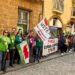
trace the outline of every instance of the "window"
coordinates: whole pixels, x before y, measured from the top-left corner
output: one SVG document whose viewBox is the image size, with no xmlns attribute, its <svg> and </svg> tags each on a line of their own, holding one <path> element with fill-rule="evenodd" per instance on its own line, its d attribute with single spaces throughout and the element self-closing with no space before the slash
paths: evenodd
<svg viewBox="0 0 75 75">
<path fill-rule="evenodd" d="M 18 12 L 18 26 L 22 27 L 23 28 L 23 32 L 27 32 L 29 28 L 29 12 L 22 9 L 19 9 Z"/>
<path fill-rule="evenodd" d="M 61 11 L 63 11 L 64 5 L 63 1 L 64 3 L 64 0 L 54 0 L 54 9 Z"/>
<path fill-rule="evenodd" d="M 72 16 L 75 16 L 75 7 L 73 7 L 72 10 Z"/>
</svg>

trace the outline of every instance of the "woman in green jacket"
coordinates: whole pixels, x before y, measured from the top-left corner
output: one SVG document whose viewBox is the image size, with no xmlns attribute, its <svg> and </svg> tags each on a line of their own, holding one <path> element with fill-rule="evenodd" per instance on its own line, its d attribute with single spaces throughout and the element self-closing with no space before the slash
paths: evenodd
<svg viewBox="0 0 75 75">
<path fill-rule="evenodd" d="M 8 45 L 10 42 L 9 38 L 8 37 L 8 33 L 9 32 L 5 31 L 3 32 L 3 36 L 0 37 L 0 44 L 1 42 L 3 47 L 2 54 L 1 66 L 1 70 L 5 72 L 6 70 L 6 57 L 7 53 L 9 50 L 8 49 Z M 0 48 L 1 48 L 1 47 L 0 46 Z"/>
<path fill-rule="evenodd" d="M 16 35 L 15 38 L 15 46 L 16 46 L 22 42 L 23 41 L 22 36 L 22 32 L 23 31 L 19 30 Z M 16 47 L 16 49 L 14 57 L 14 62 L 15 64 L 15 59 L 17 59 L 17 64 L 20 64 L 20 56 L 18 51 Z"/>
</svg>

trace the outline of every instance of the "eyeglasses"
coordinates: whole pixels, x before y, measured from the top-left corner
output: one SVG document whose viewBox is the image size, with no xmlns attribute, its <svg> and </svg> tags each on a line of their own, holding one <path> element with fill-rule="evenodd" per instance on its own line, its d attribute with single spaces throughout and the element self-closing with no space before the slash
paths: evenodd
<svg viewBox="0 0 75 75">
<path fill-rule="evenodd" d="M 6 30 L 4 33 L 8 33 Z"/>
<path fill-rule="evenodd" d="M 12 29 L 14 31 L 17 29 Z"/>
</svg>

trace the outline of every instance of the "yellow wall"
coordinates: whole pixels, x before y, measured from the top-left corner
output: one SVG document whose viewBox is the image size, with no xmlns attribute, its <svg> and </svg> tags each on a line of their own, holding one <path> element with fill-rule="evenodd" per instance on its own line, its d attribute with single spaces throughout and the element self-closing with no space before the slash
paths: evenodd
<svg viewBox="0 0 75 75">
<path fill-rule="evenodd" d="M 65 30 L 67 23 L 70 21 L 71 17 L 71 12 L 72 4 L 72 0 L 64 0 L 64 11 L 60 14 L 58 14 L 58 15 L 53 12 L 53 0 L 44 0 L 44 17 L 45 17 L 49 20 L 51 18 L 53 17 L 51 16 L 57 15 L 55 16 L 59 16 L 61 20 L 63 25 L 63 29 Z"/>
<path fill-rule="evenodd" d="M 52 0 L 44 0 L 44 17 L 47 17 L 45 18 L 50 19 L 51 18 L 53 14 L 52 9 L 53 11 L 53 4 Z"/>
<path fill-rule="evenodd" d="M 72 0 L 64 0 L 64 10 L 61 16 L 62 21 L 64 26 L 65 26 L 69 23 L 71 19 L 71 15 L 72 5 Z"/>
</svg>

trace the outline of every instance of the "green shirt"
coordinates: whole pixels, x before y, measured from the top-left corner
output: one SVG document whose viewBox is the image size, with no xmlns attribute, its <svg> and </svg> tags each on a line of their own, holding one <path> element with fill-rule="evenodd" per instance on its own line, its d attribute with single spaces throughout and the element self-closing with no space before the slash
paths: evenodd
<svg viewBox="0 0 75 75">
<path fill-rule="evenodd" d="M 37 38 L 36 41 L 36 47 L 42 47 L 43 45 L 43 41 L 39 38 Z"/>
<path fill-rule="evenodd" d="M 10 34 L 9 38 L 10 40 L 10 49 L 13 49 L 15 45 L 14 46 L 15 36 L 14 34 Z"/>
<path fill-rule="evenodd" d="M 0 50 L 5 51 L 8 49 L 8 45 L 10 42 L 9 38 L 6 36 L 0 36 Z"/>
</svg>

